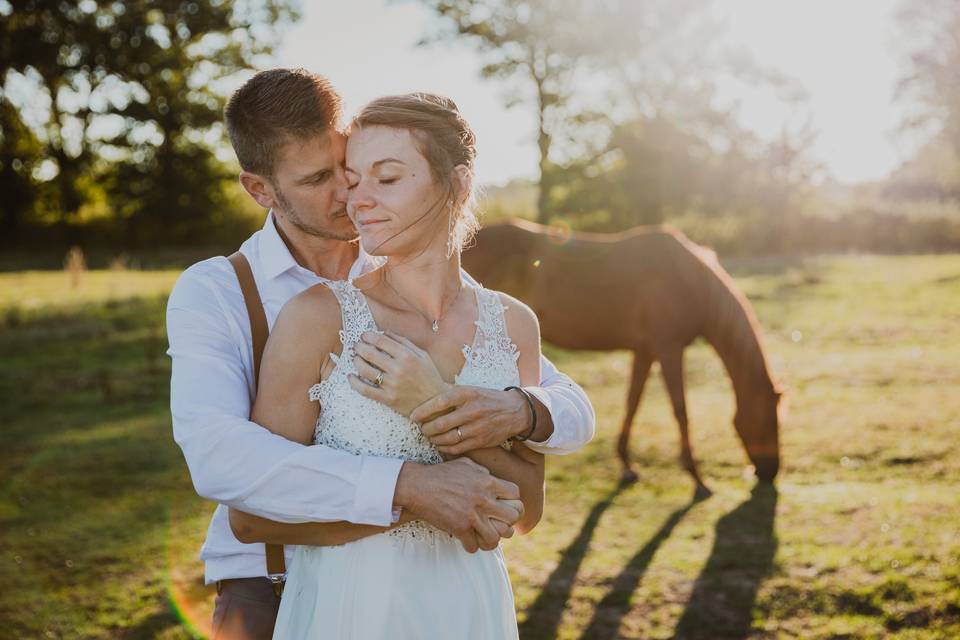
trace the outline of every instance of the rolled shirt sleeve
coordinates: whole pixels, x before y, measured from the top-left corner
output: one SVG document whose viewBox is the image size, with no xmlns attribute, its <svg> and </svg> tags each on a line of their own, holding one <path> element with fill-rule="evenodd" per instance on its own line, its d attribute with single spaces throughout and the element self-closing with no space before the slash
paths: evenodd
<svg viewBox="0 0 960 640">
<path fill-rule="evenodd" d="M 548 439 L 542 442 L 528 440 L 524 443 L 535 452 L 550 455 L 562 455 L 575 452 L 587 444 L 594 437 L 596 420 L 595 413 L 590 401 L 583 389 L 570 378 L 559 371 L 546 357 L 541 356 L 541 382 L 539 387 L 523 387 L 534 396 L 548 409 L 553 422 L 554 430 Z"/>
<path fill-rule="evenodd" d="M 339 521 L 385 526 L 391 523 L 393 495 L 402 460 L 355 455 L 321 445 L 306 446 L 283 438 L 248 420 L 252 394 L 252 349 L 241 291 L 230 266 L 222 257 L 223 265 L 216 265 L 215 259 L 195 264 L 181 276 L 171 294 L 167 307 L 168 355 L 172 358 L 171 403 L 174 439 L 182 450 L 196 491 L 200 496 L 255 515 L 282 522 Z"/>
</svg>

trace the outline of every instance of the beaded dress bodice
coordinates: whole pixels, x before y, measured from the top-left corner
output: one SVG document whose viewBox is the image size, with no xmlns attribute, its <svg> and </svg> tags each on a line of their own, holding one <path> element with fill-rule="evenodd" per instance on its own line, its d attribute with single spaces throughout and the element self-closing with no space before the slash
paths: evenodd
<svg viewBox="0 0 960 640">
<path fill-rule="evenodd" d="M 348 375 L 358 373 L 353 361 L 355 345 L 365 331 L 379 332 L 364 295 L 349 280 L 326 283 L 340 302 L 342 318 L 340 337 L 342 348 L 340 356 L 330 354 L 336 365 L 328 377 L 309 389 L 309 400 L 321 402 L 321 409 L 314 433 L 314 442 L 355 454 L 395 458 L 430 464 L 441 463 L 442 458 L 435 446 L 424 437 L 415 423 L 383 404 L 359 394 L 349 384 Z M 464 365 L 454 380 L 455 384 L 501 389 L 508 386 L 520 384 L 517 363 L 519 352 L 507 333 L 503 308 L 498 293 L 476 286 L 478 312 L 477 327 L 473 344 L 463 346 Z M 393 535 L 430 527 L 418 520 L 401 526 L 389 532 Z"/>
</svg>

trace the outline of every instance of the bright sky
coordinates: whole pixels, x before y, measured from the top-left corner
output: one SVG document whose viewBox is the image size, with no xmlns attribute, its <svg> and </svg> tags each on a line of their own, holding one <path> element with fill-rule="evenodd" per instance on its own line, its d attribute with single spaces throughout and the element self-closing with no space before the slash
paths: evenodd
<svg viewBox="0 0 960 640">
<path fill-rule="evenodd" d="M 729 37 L 746 48 L 758 60 L 798 80 L 810 96 L 807 107 L 819 136 L 816 154 L 835 178 L 846 183 L 884 177 L 912 148 L 894 135 L 904 110 L 892 100 L 900 63 L 892 17 L 899 0 L 720 0 L 719 11 L 728 19 Z M 350 2 L 302 3 L 303 18 L 289 30 L 277 56 L 280 66 L 302 66 L 328 76 L 342 94 L 350 115 L 367 101 L 381 95 L 421 90 L 444 94 L 454 99 L 478 135 L 478 179 L 481 184 L 501 184 L 512 178 L 536 176 L 535 120 L 531 108 L 522 105 L 508 110 L 503 105 L 505 85 L 479 78 L 480 58 L 467 43 L 443 43 L 417 48 L 416 43 L 432 27 L 436 18 L 416 1 L 354 0 Z M 777 133 L 785 119 L 795 123 L 798 117 L 769 95 L 745 90 L 739 98 L 743 123 L 768 137 Z"/>
</svg>

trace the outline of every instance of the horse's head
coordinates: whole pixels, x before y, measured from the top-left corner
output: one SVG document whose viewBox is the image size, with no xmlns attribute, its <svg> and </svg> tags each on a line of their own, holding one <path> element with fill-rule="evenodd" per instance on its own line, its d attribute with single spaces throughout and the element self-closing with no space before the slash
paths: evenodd
<svg viewBox="0 0 960 640">
<path fill-rule="evenodd" d="M 462 256 L 462 265 L 469 274 L 486 287 L 502 291 L 522 299 L 525 295 L 532 270 L 536 268 L 535 260 L 531 257 L 533 249 L 539 237 L 536 227 L 533 223 L 512 220 L 483 227 L 478 233 L 474 243 Z"/>
<path fill-rule="evenodd" d="M 765 387 L 755 391 L 752 398 L 744 398 L 744 402 L 738 402 L 738 408 L 734 421 L 735 428 L 754 467 L 756 475 L 761 481 L 772 482 L 779 470 L 779 405 L 783 392 L 775 387 Z"/>
</svg>

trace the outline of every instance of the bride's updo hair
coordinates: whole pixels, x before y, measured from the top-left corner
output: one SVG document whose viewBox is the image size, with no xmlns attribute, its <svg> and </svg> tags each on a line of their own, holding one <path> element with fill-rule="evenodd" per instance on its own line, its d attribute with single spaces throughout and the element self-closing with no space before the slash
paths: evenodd
<svg viewBox="0 0 960 640">
<path fill-rule="evenodd" d="M 476 151 L 475 135 L 452 99 L 429 93 L 412 93 L 378 98 L 366 105 L 351 123 L 351 127 L 382 126 L 409 130 L 416 141 L 420 152 L 427 160 L 434 180 L 445 189 L 446 195 L 440 204 L 442 211 L 446 212 L 446 202 L 453 201 L 450 245 L 454 250 L 461 251 L 472 238 L 480 226 L 473 208 L 475 197 L 473 189 L 458 201 L 453 171 L 456 166 L 463 165 L 473 174 Z"/>
</svg>

